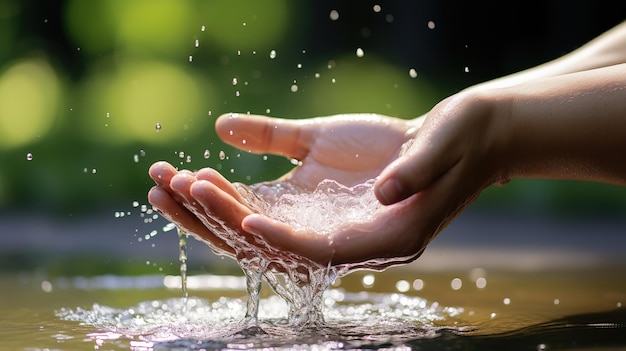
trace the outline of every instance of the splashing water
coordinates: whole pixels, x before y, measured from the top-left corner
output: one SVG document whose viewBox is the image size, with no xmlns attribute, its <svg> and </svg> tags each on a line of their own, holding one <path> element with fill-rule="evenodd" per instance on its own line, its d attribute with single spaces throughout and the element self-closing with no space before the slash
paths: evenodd
<svg viewBox="0 0 626 351">
<path fill-rule="evenodd" d="M 316 233 L 320 235 L 330 235 L 346 224 L 370 221 L 381 206 L 372 190 L 374 179 L 352 187 L 347 187 L 332 180 L 323 180 L 312 193 L 286 193 L 279 197 L 273 206 L 269 206 L 264 214 L 280 221 L 288 224 L 297 231 L 307 231 Z"/>
<path fill-rule="evenodd" d="M 120 341 L 129 340 L 132 349 L 142 350 L 155 349 L 189 349 L 193 350 L 206 349 L 216 350 L 255 349 L 291 350 L 295 347 L 301 350 L 324 350 L 386 347 L 391 350 L 406 350 L 402 343 L 412 340 L 437 337 L 442 331 L 452 329 L 435 326 L 438 322 L 454 318 L 464 312 L 460 309 L 443 307 L 420 298 L 397 294 L 349 293 L 336 289 L 324 292 L 324 306 L 328 307 L 324 315 L 327 323 L 314 329 L 298 330 L 285 323 L 285 316 L 289 313 L 287 304 L 276 295 L 263 299 L 258 313 L 263 322 L 253 325 L 241 320 L 247 310 L 246 304 L 240 299 L 222 297 L 211 301 L 193 297 L 186 300 L 174 299 L 145 301 L 126 309 L 118 309 L 94 303 L 91 308 L 61 309 L 56 314 L 61 320 L 77 322 L 84 326 L 93 327 L 98 331 L 88 334 L 97 344 L 104 347 L 107 341 L 119 345 Z M 389 348 L 395 344 L 399 348 Z"/>
<path fill-rule="evenodd" d="M 188 298 L 187 279 L 187 234 L 178 227 L 179 249 L 180 275 L 181 277 L 181 285 L 183 297 L 185 300 Z"/>
<path fill-rule="evenodd" d="M 259 241 L 250 242 L 236 230 L 227 226 L 219 217 L 213 217 L 209 212 L 209 220 L 204 222 L 214 234 L 223 240 L 236 251 L 236 259 L 246 278 L 248 298 L 244 320 L 251 324 L 258 323 L 259 300 L 263 280 L 273 291 L 287 303 L 289 312 L 287 319 L 291 327 L 302 330 L 309 327 L 321 328 L 325 326 L 323 307 L 323 294 L 336 278 L 349 273 L 352 267 L 348 265 L 334 266 L 324 266 L 289 252 L 277 252 L 265 242 Z M 278 181 L 255 184 L 249 187 L 239 183 L 233 183 L 248 206 L 254 211 L 285 222 L 297 230 L 315 232 L 321 235 L 330 235 L 346 224 L 369 220 L 380 206 L 372 191 L 374 179 L 350 188 L 331 180 L 325 180 L 319 184 L 315 190 L 307 191 L 287 182 Z"/>
</svg>

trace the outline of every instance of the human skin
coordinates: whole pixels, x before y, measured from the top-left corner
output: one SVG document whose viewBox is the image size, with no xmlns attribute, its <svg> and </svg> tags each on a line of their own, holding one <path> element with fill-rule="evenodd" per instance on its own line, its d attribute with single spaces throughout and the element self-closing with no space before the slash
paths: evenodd
<svg viewBox="0 0 626 351">
<path fill-rule="evenodd" d="M 215 223 L 225 226 L 270 256 L 289 252 L 324 265 L 344 265 L 376 269 L 410 261 L 418 257 L 432 240 L 487 187 L 504 183 L 513 178 L 572 179 L 626 185 L 626 163 L 623 156 L 626 143 L 626 25 L 622 24 L 581 48 L 559 59 L 526 71 L 469 88 L 442 101 L 422 117 L 407 121 L 380 115 L 347 115 L 298 120 L 287 120 L 258 116 L 221 116 L 216 123 L 217 133 L 225 142 L 251 152 L 276 154 L 300 160 L 302 164 L 279 179 L 309 190 L 326 177 L 350 186 L 376 177 L 375 194 L 384 207 L 368 222 L 346 225 L 330 236 L 297 231 L 285 224 L 254 212 L 241 197 L 233 185 L 213 170 L 204 169 L 196 173 L 175 170 L 170 164 L 158 163 L 152 166 L 149 173 L 158 185 L 149 192 L 149 200 L 165 217 L 206 242 L 218 253 L 233 255 L 237 250 L 237 243 L 224 239 Z M 384 143 L 364 142 L 383 139 Z"/>
<path fill-rule="evenodd" d="M 206 168 L 197 172 L 179 171 L 165 162 L 156 162 L 148 171 L 157 184 L 149 193 L 149 200 L 166 218 L 207 243 L 216 253 L 234 256 L 238 248 L 228 237 L 228 230 L 235 231 L 252 245 L 256 245 L 255 238 L 262 238 L 273 248 L 295 253 L 321 264 L 357 263 L 364 267 L 373 268 L 382 262 L 403 262 L 413 257 L 413 251 L 396 251 L 392 243 L 382 237 L 395 233 L 388 221 L 393 217 L 412 219 L 405 204 L 384 208 L 373 222 L 346 226 L 331 236 L 321 236 L 315 233 L 294 232 L 289 226 L 255 213 L 233 185 L 213 169 Z M 400 154 L 403 144 L 413 138 L 421 121 L 411 121 L 371 114 L 334 116 L 300 120 L 279 119 L 262 116 L 229 114 L 218 117 L 216 124 L 216 132 L 225 142 L 251 152 L 276 154 L 300 160 L 302 164 L 280 178 L 280 182 L 292 184 L 306 191 L 312 191 L 323 179 L 333 179 L 348 186 L 359 184 L 375 177 Z M 387 255 L 367 249 L 373 243 L 361 237 L 377 240 L 377 248 L 387 247 Z M 262 245 L 257 246 L 269 256 L 276 254 Z M 272 236 L 266 236 L 264 224 L 271 226 Z M 392 221 L 400 226 L 409 226 L 401 221 Z M 371 143 L 372 139 L 386 141 L 383 143 Z M 307 254 L 301 255 L 303 246 L 307 247 Z M 415 238 L 405 235 L 404 238 L 412 242 Z M 380 233 L 377 239 L 369 233 Z"/>
</svg>

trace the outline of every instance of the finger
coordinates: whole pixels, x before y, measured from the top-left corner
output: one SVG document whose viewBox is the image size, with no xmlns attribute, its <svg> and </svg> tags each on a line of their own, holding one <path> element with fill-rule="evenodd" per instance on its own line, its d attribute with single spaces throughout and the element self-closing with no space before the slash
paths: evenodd
<svg viewBox="0 0 626 351">
<path fill-rule="evenodd" d="M 149 169 L 149 176 L 160 186 L 168 187 L 169 189 L 169 184 L 172 177 L 177 174 L 177 170 L 173 166 L 168 163 L 164 161 L 160 161 L 154 163 Z"/>
<path fill-rule="evenodd" d="M 384 267 L 397 262 L 405 262 L 409 257 L 413 257 L 421 250 L 424 239 L 419 220 L 415 220 L 420 215 L 416 213 L 417 195 L 399 204 L 379 209 L 372 221 L 352 224 L 335 233 L 332 238 L 332 243 L 334 254 L 332 263 L 336 265 L 345 263 L 367 265 Z"/>
<path fill-rule="evenodd" d="M 205 227 L 215 235 L 223 240 L 227 240 L 223 234 L 229 230 L 229 227 L 223 222 L 221 218 L 215 216 L 214 213 L 208 212 L 202 204 L 197 201 L 191 193 L 191 187 L 196 181 L 196 177 L 190 173 L 181 172 L 172 178 L 170 185 L 172 190 L 175 194 L 174 199 L 198 218 L 203 223 Z M 227 223 L 231 226 L 234 224 Z M 234 226 L 238 225 L 236 222 Z"/>
<path fill-rule="evenodd" d="M 226 193 L 236 199 L 240 202 L 244 202 L 243 201 L 240 194 L 233 184 L 227 180 L 227 179 L 214 169 L 209 168 L 205 168 L 200 170 L 196 173 L 196 178 L 199 180 L 204 180 L 208 181 L 212 183 Z"/>
<path fill-rule="evenodd" d="M 403 200 L 413 195 L 426 188 L 438 178 L 456 164 L 460 160 L 460 156 L 453 153 L 440 143 L 432 143 L 428 137 L 424 137 L 418 136 L 418 138 L 407 152 L 389 165 L 382 171 L 374 185 L 374 191 L 378 200 L 385 205 L 393 204 Z"/>
<path fill-rule="evenodd" d="M 244 218 L 242 222 L 242 229 L 254 235 L 262 238 L 273 247 L 277 249 L 290 252 L 309 259 L 322 265 L 326 265 L 332 260 L 333 254 L 328 236 L 308 233 L 298 233 L 294 232 L 292 227 L 282 222 L 257 214 L 253 214 Z"/>
<path fill-rule="evenodd" d="M 227 143 L 241 149 L 256 153 L 267 153 L 280 155 L 301 160 L 308 154 L 310 146 L 314 139 L 314 125 L 311 121 L 282 119 L 263 116 L 231 113 L 219 117 L 216 123 L 216 130 L 219 137 Z"/>
<path fill-rule="evenodd" d="M 199 219 L 171 197 L 169 193 L 156 185 L 148 192 L 148 200 L 159 212 L 164 217 L 171 222 L 175 224 L 184 231 L 206 242 L 215 253 L 223 255 L 224 254 L 231 256 L 235 256 L 235 251 L 222 240 L 214 235 Z"/>
<path fill-rule="evenodd" d="M 250 209 L 209 181 L 199 180 L 192 184 L 190 191 L 191 196 L 203 207 L 205 212 L 221 226 L 225 235 L 231 240 L 237 241 L 242 239 L 254 244 L 256 240 L 241 229 L 241 223 L 244 218 L 253 213 Z M 244 238 L 233 235 L 233 232 L 237 234 L 244 234 Z"/>
</svg>

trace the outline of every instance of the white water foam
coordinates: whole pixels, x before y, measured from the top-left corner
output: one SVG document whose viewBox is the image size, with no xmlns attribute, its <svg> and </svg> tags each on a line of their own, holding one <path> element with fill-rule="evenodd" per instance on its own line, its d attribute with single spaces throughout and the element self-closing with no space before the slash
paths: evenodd
<svg viewBox="0 0 626 351">
<path fill-rule="evenodd" d="M 264 214 L 287 224 L 297 231 L 312 232 L 322 235 L 331 235 L 345 225 L 370 221 L 381 206 L 373 192 L 374 179 L 349 188 L 333 180 L 323 180 L 313 192 L 289 193 L 284 193 L 277 198 L 276 202 L 267 208 Z"/>
</svg>

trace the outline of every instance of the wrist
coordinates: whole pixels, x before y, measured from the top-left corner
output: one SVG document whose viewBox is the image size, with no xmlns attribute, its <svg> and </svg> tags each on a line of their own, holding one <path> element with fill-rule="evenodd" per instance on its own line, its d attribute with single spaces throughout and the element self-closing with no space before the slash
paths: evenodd
<svg viewBox="0 0 626 351">
<path fill-rule="evenodd" d="M 474 126 L 479 126 L 481 131 L 479 137 L 481 141 L 480 147 L 477 151 L 480 155 L 477 161 L 485 166 L 486 186 L 506 184 L 510 180 L 515 159 L 511 150 L 511 144 L 513 130 L 510 124 L 510 114 L 511 96 L 506 93 L 506 89 L 479 89 L 463 92 L 464 99 L 470 104 L 470 116 L 473 116 L 469 130 L 473 130 Z"/>
</svg>

